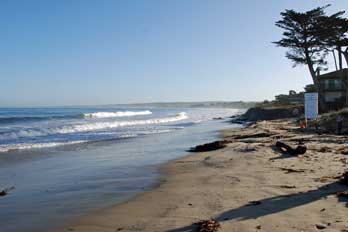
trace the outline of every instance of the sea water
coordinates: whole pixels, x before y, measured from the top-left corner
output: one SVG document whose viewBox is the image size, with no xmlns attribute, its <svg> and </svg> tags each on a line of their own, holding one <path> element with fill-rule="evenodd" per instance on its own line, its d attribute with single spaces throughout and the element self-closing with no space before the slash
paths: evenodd
<svg viewBox="0 0 348 232">
<path fill-rule="evenodd" d="M 228 121 L 228 117 L 242 112 L 244 110 L 232 109 L 157 108 L 111 107 L 64 107 L 62 108 L 6 108 L 0 109 L 0 188 L 13 188 L 6 196 L 0 197 L 0 230 L 10 232 L 44 231 L 67 222 L 77 217 L 128 199 L 140 192 L 150 189 L 158 180 L 158 165 L 167 161 L 186 155 L 186 150 L 195 145 L 218 138 L 218 130 L 233 126 Z M 220 117 L 226 120 L 214 120 Z"/>
</svg>

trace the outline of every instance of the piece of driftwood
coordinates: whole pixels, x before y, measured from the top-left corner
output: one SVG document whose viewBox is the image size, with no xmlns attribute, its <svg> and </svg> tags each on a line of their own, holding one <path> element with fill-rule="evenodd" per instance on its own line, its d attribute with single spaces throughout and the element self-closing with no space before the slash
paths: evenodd
<svg viewBox="0 0 348 232">
<path fill-rule="evenodd" d="M 287 172 L 285 173 L 301 173 L 306 171 L 304 169 L 300 169 L 286 168 L 279 168 L 282 170 Z"/>
<path fill-rule="evenodd" d="M 336 195 L 338 197 L 344 198 L 348 199 L 348 191 L 339 191 L 341 192 L 337 192 Z M 348 209 L 348 203 L 347 201 L 346 206 Z"/>
<path fill-rule="evenodd" d="M 231 136 L 235 139 L 240 139 L 255 138 L 260 138 L 269 137 L 273 135 L 275 135 L 271 133 L 262 132 L 258 133 L 250 134 L 241 135 Z"/>
<path fill-rule="evenodd" d="M 318 151 L 323 153 L 330 152 L 331 152 L 331 149 L 328 147 L 321 147 Z"/>
<path fill-rule="evenodd" d="M 343 184 L 348 185 L 348 170 L 347 172 L 343 173 L 341 181 Z"/>
<path fill-rule="evenodd" d="M 9 187 L 11 188 L 5 188 L 7 189 L 0 190 L 0 197 L 5 196 L 9 193 L 8 192 L 14 189 L 14 187 Z"/>
<path fill-rule="evenodd" d="M 253 206 L 262 204 L 262 202 L 260 201 L 251 201 L 247 203 L 246 206 Z"/>
<path fill-rule="evenodd" d="M 196 147 L 190 149 L 189 151 L 192 152 L 200 152 L 211 151 L 219 149 L 226 147 L 226 146 L 229 141 L 225 140 L 219 140 L 221 141 L 217 141 L 196 146 Z"/>
<path fill-rule="evenodd" d="M 282 185 L 280 186 L 281 188 L 292 189 L 297 187 L 294 185 Z"/>
<path fill-rule="evenodd" d="M 340 176 L 323 176 L 320 178 L 316 180 L 323 183 L 330 181 L 330 180 L 339 179 L 342 177 Z"/>
<path fill-rule="evenodd" d="M 325 229 L 327 227 L 324 225 L 320 224 L 316 224 L 315 228 L 316 226 L 316 229 L 321 230 Z"/>
<path fill-rule="evenodd" d="M 275 146 L 285 152 L 291 155 L 301 155 L 306 153 L 307 149 L 308 148 L 304 145 L 298 145 L 295 149 L 290 146 L 287 144 L 283 142 L 279 141 L 277 141 Z"/>
<path fill-rule="evenodd" d="M 339 192 L 338 192 L 335 194 L 339 197 L 343 197 L 348 198 L 348 191 L 341 191 Z"/>
<path fill-rule="evenodd" d="M 197 232 L 214 232 L 218 231 L 221 227 L 220 223 L 217 221 L 213 219 L 209 219 L 211 220 L 202 220 L 196 223 L 194 223 L 197 227 Z"/>
</svg>

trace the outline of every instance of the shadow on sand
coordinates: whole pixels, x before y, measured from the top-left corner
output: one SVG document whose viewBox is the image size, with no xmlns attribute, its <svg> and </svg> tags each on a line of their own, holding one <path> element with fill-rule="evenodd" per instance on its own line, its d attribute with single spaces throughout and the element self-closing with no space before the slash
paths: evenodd
<svg viewBox="0 0 348 232">
<path fill-rule="evenodd" d="M 231 220 L 242 220 L 255 219 L 264 216 L 280 212 L 316 201 L 325 198 L 330 195 L 334 194 L 339 191 L 347 190 L 347 186 L 341 184 L 336 182 L 330 184 L 324 185 L 317 189 L 304 192 L 299 192 L 294 194 L 284 195 L 262 199 L 258 201 L 262 203 L 258 205 L 253 205 L 247 204 L 237 208 L 226 211 L 221 214 L 215 218 L 219 222 Z M 186 226 L 167 231 L 170 232 L 185 232 L 192 231 L 196 227 L 193 225 Z M 338 198 L 339 201 L 343 201 L 347 199 L 342 198 Z"/>
</svg>

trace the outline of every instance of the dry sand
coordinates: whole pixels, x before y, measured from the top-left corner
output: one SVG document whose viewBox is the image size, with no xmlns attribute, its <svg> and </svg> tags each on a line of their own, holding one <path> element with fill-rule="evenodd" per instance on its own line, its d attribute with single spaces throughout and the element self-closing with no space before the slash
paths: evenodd
<svg viewBox="0 0 348 232">
<path fill-rule="evenodd" d="M 336 177 L 340 175 L 347 169 L 348 155 L 341 154 L 341 150 L 345 148 L 346 136 L 320 135 L 300 132 L 291 121 L 287 120 L 260 122 L 244 129 L 234 130 L 228 130 L 224 132 L 225 138 L 231 141 L 226 148 L 210 152 L 195 153 L 184 158 L 170 162 L 163 167 L 163 180 L 160 186 L 152 191 L 144 193 L 127 202 L 123 203 L 81 219 L 60 231 L 91 232 L 140 231 L 169 231 L 173 232 L 194 231 L 193 223 L 203 219 L 216 218 L 221 224 L 221 231 L 235 232 L 266 231 L 279 231 L 283 232 L 294 231 L 302 232 L 320 231 L 341 232 L 348 231 L 348 210 L 345 199 L 340 199 L 335 196 L 336 191 L 348 190 L 347 186 L 341 185 Z M 283 154 L 272 146 L 278 140 L 284 141 L 292 145 L 296 145 L 299 139 L 303 140 L 308 149 L 304 155 L 296 157 Z M 262 133 L 266 137 L 249 136 L 256 133 Z"/>
</svg>

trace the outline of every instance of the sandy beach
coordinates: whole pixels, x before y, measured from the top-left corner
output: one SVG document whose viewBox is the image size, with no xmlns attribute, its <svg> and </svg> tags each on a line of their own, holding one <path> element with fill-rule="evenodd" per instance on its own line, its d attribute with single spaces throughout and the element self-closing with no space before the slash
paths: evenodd
<svg viewBox="0 0 348 232">
<path fill-rule="evenodd" d="M 319 232 L 348 232 L 348 0 L 308 0 L 304 1 L 282 0 L 163 1 L 158 0 L 50 1 L 1 1 L 1 27 L 3 40 L 0 44 L 0 189 L 0 232 Z"/>
<path fill-rule="evenodd" d="M 348 158 L 344 153 L 346 137 L 333 135 L 319 135 L 312 132 L 299 130 L 294 121 L 288 120 L 276 120 L 272 121 L 262 121 L 242 129 L 223 130 L 223 138 L 228 141 L 227 147 L 215 151 L 196 153 L 169 163 L 163 166 L 162 170 L 163 174 L 160 185 L 152 191 L 143 193 L 128 201 L 110 208 L 101 210 L 90 216 L 82 218 L 59 231 L 93 232 L 138 231 L 169 231 L 174 232 L 195 231 L 194 223 L 200 220 L 215 218 L 221 225 L 220 231 L 283 231 L 337 231 L 341 232 L 348 231 L 348 227 L 346 199 L 337 197 L 335 192 L 346 191 L 348 187 L 340 183 L 340 178 L 347 168 Z M 282 141 L 296 147 L 301 140 L 307 148 L 305 155 L 293 156 L 284 153 L 274 147 L 275 141 Z"/>
</svg>

